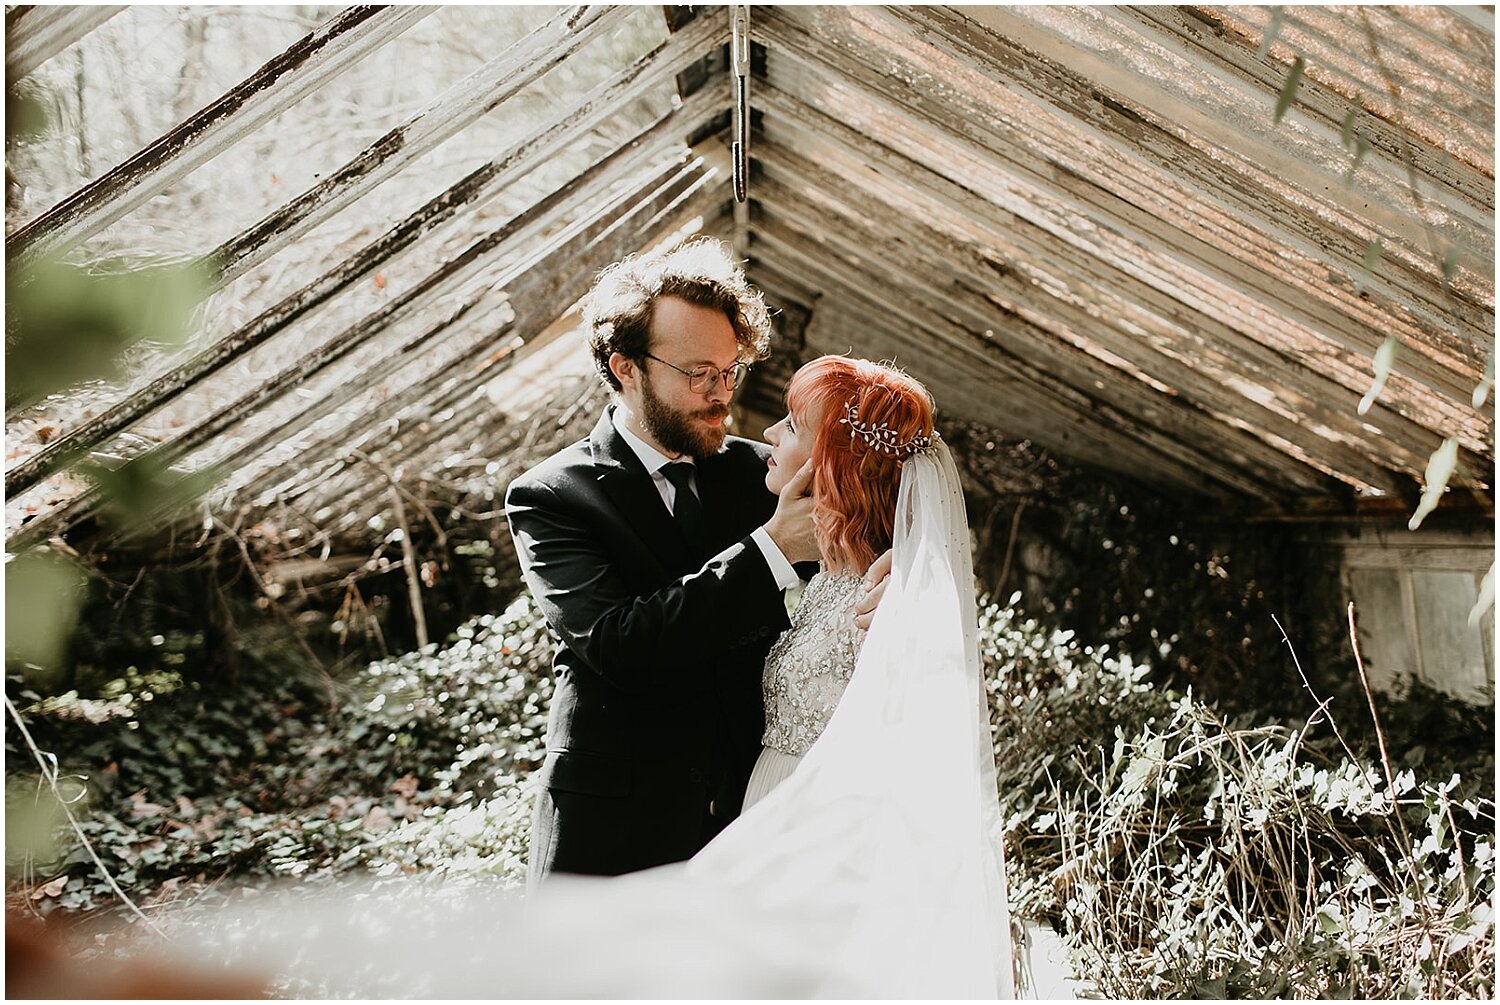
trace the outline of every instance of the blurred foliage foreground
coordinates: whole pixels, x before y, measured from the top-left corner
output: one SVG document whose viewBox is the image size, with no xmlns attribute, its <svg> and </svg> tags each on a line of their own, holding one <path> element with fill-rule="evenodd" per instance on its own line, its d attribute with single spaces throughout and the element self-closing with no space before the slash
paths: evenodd
<svg viewBox="0 0 1500 1005">
<path fill-rule="evenodd" d="M 1016 912 L 1057 922 L 1095 993 L 1109 997 L 1493 997 L 1494 967 L 1491 902 L 1494 892 L 1493 709 L 1458 705 L 1439 694 L 1417 690 L 1381 700 L 1379 736 L 1362 691 L 1310 699 L 1305 722 L 1225 721 L 1214 707 L 1151 683 L 1146 666 L 1025 620 L 1014 608 L 988 605 L 981 615 Z M 181 665 L 132 670 L 92 692 L 42 698 L 13 676 L 7 686 L 31 737 L 54 765 L 76 832 L 39 774 L 21 729 L 7 731 L 8 891 L 11 909 L 76 919 L 123 917 L 121 901 L 76 835 L 81 833 L 146 918 L 165 918 L 168 905 L 228 903 L 275 879 L 317 884 L 337 875 L 484 881 L 510 887 L 522 882 L 531 793 L 524 775 L 539 762 L 550 690 L 548 639 L 540 619 L 524 597 L 501 615 L 470 620 L 441 647 L 373 663 L 344 684 L 300 685 L 286 667 L 242 670 L 233 685 Z"/>
</svg>

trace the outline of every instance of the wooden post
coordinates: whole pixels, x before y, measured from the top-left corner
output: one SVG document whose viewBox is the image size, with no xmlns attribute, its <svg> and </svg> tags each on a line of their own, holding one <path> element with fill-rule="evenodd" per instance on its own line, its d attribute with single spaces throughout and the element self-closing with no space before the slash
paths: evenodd
<svg viewBox="0 0 1500 1005">
<path fill-rule="evenodd" d="M 5 32 L 5 79 L 8 86 L 24 78 L 48 59 L 67 48 L 125 8 L 121 5 L 22 5 L 7 13 Z"/>
<path fill-rule="evenodd" d="M 628 16 L 629 7 L 604 8 L 570 7 L 436 98 L 410 119 L 385 134 L 325 179 L 288 202 L 208 256 L 223 284 L 233 280 L 356 200 L 407 165 L 529 85 L 592 40 L 615 27 Z"/>
<path fill-rule="evenodd" d="M 11 235 L 6 242 L 13 268 L 43 254 L 60 252 L 85 240 L 191 172 L 261 124 L 409 28 L 436 8 L 354 6 L 341 12 L 262 67 L 222 97 L 158 139 L 114 169 L 70 195 Z"/>
</svg>

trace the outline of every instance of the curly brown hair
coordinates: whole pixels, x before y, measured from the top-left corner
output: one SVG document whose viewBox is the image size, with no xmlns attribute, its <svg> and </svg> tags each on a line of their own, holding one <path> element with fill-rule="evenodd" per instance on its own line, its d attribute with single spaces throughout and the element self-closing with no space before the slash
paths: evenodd
<svg viewBox="0 0 1500 1005">
<path fill-rule="evenodd" d="M 687 240 L 661 252 L 630 256 L 601 271 L 583 304 L 583 317 L 589 333 L 589 343 L 598 373 L 607 386 L 616 391 L 622 386 L 609 367 L 609 359 L 614 352 L 639 360 L 650 350 L 650 327 L 655 300 L 664 296 L 676 296 L 696 305 L 722 310 L 732 325 L 743 360 L 763 360 L 769 353 L 771 322 L 761 294 L 750 285 L 723 241 L 702 237 Z"/>
</svg>

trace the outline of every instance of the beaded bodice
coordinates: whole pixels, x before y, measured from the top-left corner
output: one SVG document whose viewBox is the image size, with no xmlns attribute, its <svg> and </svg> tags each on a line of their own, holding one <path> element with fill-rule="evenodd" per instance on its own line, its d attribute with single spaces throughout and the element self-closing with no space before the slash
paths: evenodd
<svg viewBox="0 0 1500 1005">
<path fill-rule="evenodd" d="M 807 751 L 826 726 L 850 678 L 865 632 L 854 625 L 854 607 L 859 597 L 862 577 L 853 573 L 818 572 L 809 582 L 791 618 L 791 626 L 776 640 L 767 657 L 763 677 L 766 725 L 763 746 L 799 756 Z"/>
</svg>

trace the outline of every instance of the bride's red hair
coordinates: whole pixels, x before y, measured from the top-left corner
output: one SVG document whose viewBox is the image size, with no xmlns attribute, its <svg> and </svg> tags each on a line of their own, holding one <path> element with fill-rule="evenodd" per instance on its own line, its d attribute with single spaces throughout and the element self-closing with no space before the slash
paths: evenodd
<svg viewBox="0 0 1500 1005">
<path fill-rule="evenodd" d="M 875 449 L 839 420 L 845 417 L 847 404 L 854 403 L 861 424 L 885 425 L 899 441 L 933 434 L 933 405 L 930 395 L 920 383 L 893 366 L 831 354 L 814 360 L 796 371 L 787 389 L 788 408 L 797 416 L 817 416 L 812 446 L 814 521 L 828 564 L 846 564 L 862 571 L 891 546 L 902 458 Z"/>
</svg>

